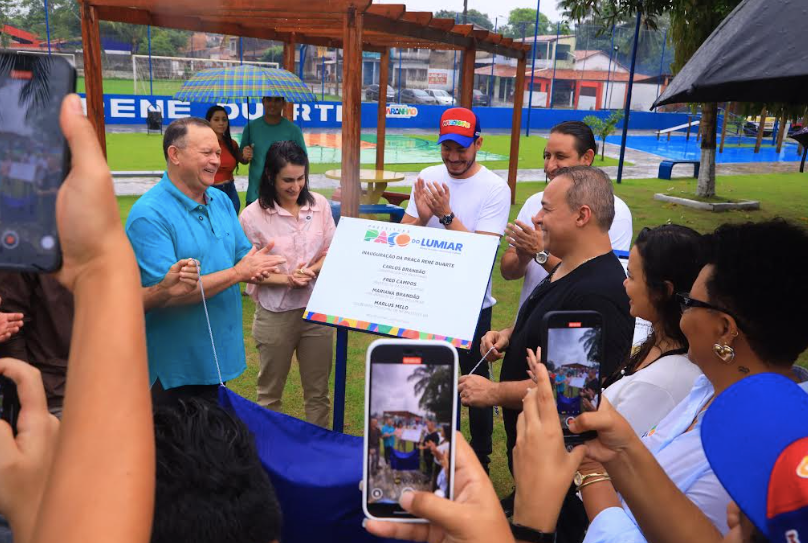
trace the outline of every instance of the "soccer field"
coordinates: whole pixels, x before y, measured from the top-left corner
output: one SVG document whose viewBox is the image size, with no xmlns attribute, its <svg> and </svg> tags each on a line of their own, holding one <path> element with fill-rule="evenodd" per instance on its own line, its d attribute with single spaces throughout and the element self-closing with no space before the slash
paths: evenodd
<svg viewBox="0 0 808 543">
<path fill-rule="evenodd" d="M 109 79 L 105 78 L 103 81 L 103 90 L 105 94 L 118 94 L 131 95 L 135 94 L 134 89 L 134 81 L 131 79 Z M 179 80 L 153 80 L 153 94 L 160 96 L 169 96 L 179 91 L 183 81 Z M 77 78 L 77 92 L 81 93 L 85 93 L 85 82 L 84 77 Z"/>
</svg>

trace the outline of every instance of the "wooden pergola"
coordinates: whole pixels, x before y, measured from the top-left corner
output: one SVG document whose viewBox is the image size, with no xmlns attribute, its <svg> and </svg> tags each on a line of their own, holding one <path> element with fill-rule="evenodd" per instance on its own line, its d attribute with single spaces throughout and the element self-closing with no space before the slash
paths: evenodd
<svg viewBox="0 0 808 543">
<path fill-rule="evenodd" d="M 303 2 L 288 0 L 80 0 L 87 106 L 87 112 L 105 149 L 101 52 L 99 21 L 103 20 L 280 41 L 284 43 L 284 68 L 294 72 L 295 44 L 303 44 L 343 49 L 344 68 L 343 88 L 341 189 L 342 212 L 343 216 L 357 216 L 361 190 L 359 179 L 360 155 L 362 50 L 381 53 L 379 96 L 386 97 L 391 47 L 462 51 L 460 102 L 463 107 L 472 108 L 475 55 L 478 50 L 517 59 L 516 89 L 524 88 L 526 53 L 530 46 L 468 24 L 458 24 L 452 19 L 435 18 L 430 12 L 407 12 L 404 5 L 375 5 L 369 0 L 310 0 Z M 508 179 L 514 203 L 523 98 L 523 92 L 515 92 Z M 379 100 L 376 167 L 383 170 L 386 114 L 386 104 L 383 98 Z"/>
</svg>

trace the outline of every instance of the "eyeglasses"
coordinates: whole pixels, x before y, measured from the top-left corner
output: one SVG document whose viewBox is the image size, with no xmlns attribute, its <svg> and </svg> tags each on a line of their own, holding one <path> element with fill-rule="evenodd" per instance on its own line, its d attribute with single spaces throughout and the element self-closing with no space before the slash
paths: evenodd
<svg viewBox="0 0 808 543">
<path fill-rule="evenodd" d="M 731 312 L 721 307 L 710 304 L 706 302 L 691 298 L 688 293 L 678 293 L 674 295 L 680 306 L 683 313 L 690 308 L 701 308 L 708 309 L 720 312 L 732 317 L 733 317 L 740 328 L 740 319 Z"/>
</svg>

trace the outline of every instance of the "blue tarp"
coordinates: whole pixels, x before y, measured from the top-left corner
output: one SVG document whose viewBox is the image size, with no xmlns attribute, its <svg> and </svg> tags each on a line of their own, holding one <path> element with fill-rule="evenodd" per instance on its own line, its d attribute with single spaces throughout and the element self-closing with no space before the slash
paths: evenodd
<svg viewBox="0 0 808 543">
<path fill-rule="evenodd" d="M 391 468 L 395 470 L 404 471 L 415 471 L 420 469 L 420 449 L 415 449 L 408 453 L 393 450 L 391 456 Z"/>
<path fill-rule="evenodd" d="M 376 543 L 388 541 L 370 535 L 360 526 L 364 517 L 361 506 L 362 494 L 358 486 L 362 478 L 363 439 L 327 430 L 292 417 L 265 409 L 243 398 L 224 387 L 219 387 L 219 403 L 242 420 L 254 434 L 259 456 L 274 485 L 283 512 L 283 531 L 281 540 L 285 543 Z"/>
</svg>

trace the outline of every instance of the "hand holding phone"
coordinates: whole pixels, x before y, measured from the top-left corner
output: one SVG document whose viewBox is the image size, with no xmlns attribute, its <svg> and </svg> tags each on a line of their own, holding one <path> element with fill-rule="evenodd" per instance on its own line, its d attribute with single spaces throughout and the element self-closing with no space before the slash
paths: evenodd
<svg viewBox="0 0 808 543">
<path fill-rule="evenodd" d="M 368 518 L 402 522 L 427 522 L 401 507 L 402 497 L 409 492 L 426 492 L 451 499 L 453 495 L 457 402 L 457 382 L 458 364 L 456 349 L 447 342 L 383 339 L 372 343 L 367 353 L 363 495 L 363 508 Z"/>
<path fill-rule="evenodd" d="M 3 113 L 3 127 L 0 131 L 0 268 L 41 273 L 57 270 L 62 263 L 55 216 L 55 210 L 58 190 L 67 173 L 69 161 L 66 142 L 59 125 L 60 110 L 64 96 L 75 91 L 76 72 L 64 57 L 4 52 L 0 54 L 0 109 Z"/>
<path fill-rule="evenodd" d="M 541 360 L 548 371 L 565 440 L 569 448 L 597 436 L 593 431 L 577 435 L 569 430 L 569 423 L 582 413 L 596 410 L 600 400 L 601 382 L 600 369 L 604 350 L 603 341 L 603 324 L 601 314 L 593 311 L 551 311 L 546 314 L 542 323 L 542 341 Z"/>
<path fill-rule="evenodd" d="M 412 514 L 429 522 L 428 525 L 385 521 L 372 519 L 366 522 L 367 531 L 379 537 L 416 541 L 435 541 L 504 542 L 513 540 L 508 523 L 490 479 L 480 464 L 474 452 L 460 433 L 455 432 L 456 454 L 455 489 L 458 501 L 450 501 L 427 492 L 407 492 L 402 499 L 404 509 Z"/>
<path fill-rule="evenodd" d="M 46 397 L 40 372 L 23 361 L 4 358 L 0 360 L 0 392 L 3 410 L 0 426 L 0 474 L 0 514 L 8 519 L 14 531 L 15 538 L 23 541 L 30 540 L 56 446 L 59 426 L 58 420 L 48 412 Z"/>
</svg>

